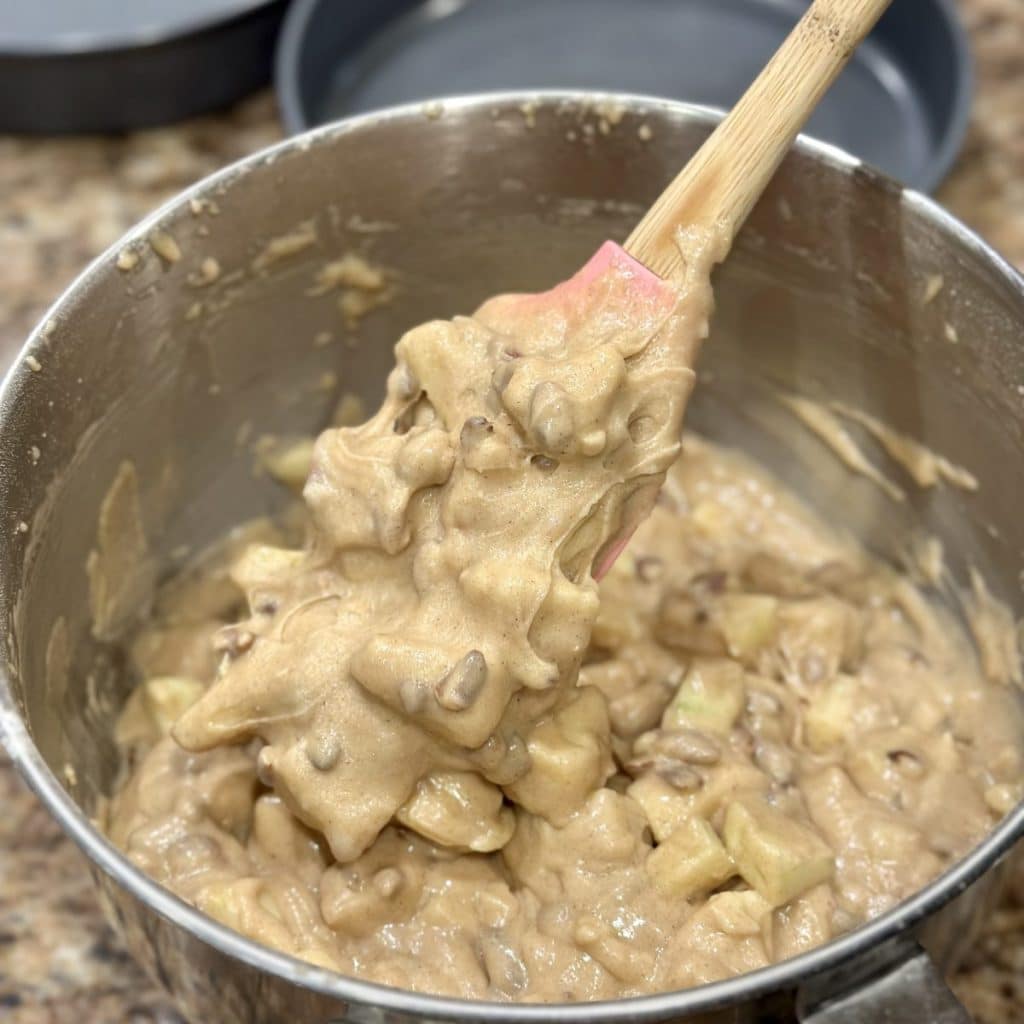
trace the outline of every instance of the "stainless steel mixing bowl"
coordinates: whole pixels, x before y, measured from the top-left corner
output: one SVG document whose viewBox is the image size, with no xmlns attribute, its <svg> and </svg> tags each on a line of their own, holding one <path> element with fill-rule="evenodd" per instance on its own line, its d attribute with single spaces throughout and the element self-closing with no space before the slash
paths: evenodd
<svg viewBox="0 0 1024 1024">
<path fill-rule="evenodd" d="M 154 568 L 165 571 L 238 520 L 276 507 L 280 494 L 253 470 L 247 436 L 317 431 L 342 390 L 377 399 L 398 332 L 428 317 L 469 310 L 492 291 L 543 287 L 571 272 L 605 237 L 619 238 L 709 131 L 714 116 L 679 104 L 622 96 L 619 109 L 590 95 L 475 97 L 361 117 L 301 136 L 216 174 L 166 206 L 90 267 L 64 295 L 29 341 L 0 394 L 0 634 L 8 639 L 8 667 L 0 688 L 0 730 L 11 754 L 35 792 L 89 857 L 103 905 L 137 957 L 196 1021 L 716 1021 L 965 1020 L 919 943 L 945 968 L 961 953 L 996 881 L 995 867 L 1024 829 L 1024 808 L 1017 808 L 971 855 L 912 899 L 861 929 L 797 959 L 716 985 L 630 1001 L 549 1008 L 440 1000 L 337 976 L 257 946 L 206 918 L 141 875 L 96 831 L 91 816 L 116 774 L 111 722 L 128 688 L 116 650 L 91 638 L 85 562 L 95 542 L 99 502 L 124 460 L 136 466 Z M 956 577 L 977 565 L 1000 597 L 1018 608 L 1024 539 L 1024 416 L 1022 412 L 1024 284 L 998 256 L 938 207 L 827 147 L 802 141 L 789 157 L 716 280 L 719 307 L 689 422 L 713 436 L 743 446 L 883 554 L 895 557 L 921 523 L 944 541 Z M 894 505 L 869 482 L 851 476 L 774 400 L 779 387 L 856 404 L 976 472 L 980 491 L 912 490 L 905 506 Z M 355 248 L 390 270 L 395 298 L 350 332 L 339 315 L 336 294 L 309 294 L 323 262 Z M 213 257 L 221 273 L 206 284 L 202 263 Z M 926 284 L 937 274 L 943 287 L 925 303 Z M 126 250 L 139 258 L 132 270 L 117 267 Z"/>
</svg>

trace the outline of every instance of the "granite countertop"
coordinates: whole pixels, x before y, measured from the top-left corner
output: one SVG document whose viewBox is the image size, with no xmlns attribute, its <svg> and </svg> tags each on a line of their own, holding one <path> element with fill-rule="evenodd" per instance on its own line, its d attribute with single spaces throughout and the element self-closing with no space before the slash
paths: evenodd
<svg viewBox="0 0 1024 1024">
<path fill-rule="evenodd" d="M 85 263 L 149 210 L 197 178 L 280 137 L 280 130 L 272 98 L 263 94 L 220 116 L 118 139 L 0 140 L 0 248 L 5 258 L 0 283 L 0 364 L 5 365 L 43 310 Z M 0 755 L 0 997 L 0 1018 L 13 1024 L 179 1024 L 165 998 L 133 963 L 101 918 L 84 862 Z M 971 31 L 977 63 L 977 93 L 969 139 L 951 176 L 941 189 L 938 198 L 1019 266 L 1024 268 L 1024 0 L 960 0 Z M 968 963 L 952 982 L 980 1024 L 1004 1024 L 1024 1017 L 1024 858 L 1019 858 L 1007 894 Z"/>
</svg>

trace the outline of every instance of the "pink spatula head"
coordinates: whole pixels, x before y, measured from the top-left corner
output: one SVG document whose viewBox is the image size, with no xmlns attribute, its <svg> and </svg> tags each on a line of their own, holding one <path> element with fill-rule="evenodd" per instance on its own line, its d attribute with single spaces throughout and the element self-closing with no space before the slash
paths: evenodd
<svg viewBox="0 0 1024 1024">
<path fill-rule="evenodd" d="M 621 246 L 613 241 L 606 241 L 576 275 L 557 287 L 554 291 L 584 287 L 611 270 L 631 280 L 638 301 L 661 307 L 671 306 L 676 300 L 676 291 L 672 286 L 634 257 Z"/>
<path fill-rule="evenodd" d="M 595 300 L 590 292 L 611 275 L 629 282 L 630 286 L 627 292 L 616 291 L 617 307 L 609 313 L 636 322 L 638 318 L 662 315 L 676 302 L 677 289 L 649 269 L 614 241 L 606 241 L 579 271 L 570 278 L 543 292 L 513 295 L 507 298 L 525 313 L 544 311 L 565 313 L 593 311 Z"/>
</svg>

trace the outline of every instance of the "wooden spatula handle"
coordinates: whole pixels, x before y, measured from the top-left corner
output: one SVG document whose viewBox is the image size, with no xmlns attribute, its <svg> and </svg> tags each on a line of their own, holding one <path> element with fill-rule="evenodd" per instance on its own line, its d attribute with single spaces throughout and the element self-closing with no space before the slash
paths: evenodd
<svg viewBox="0 0 1024 1024">
<path fill-rule="evenodd" d="M 623 248 L 661 277 L 671 277 L 679 268 L 680 254 L 672 239 L 679 225 L 721 222 L 729 244 L 814 108 L 891 0 L 815 0 L 752 85 L 638 224 Z"/>
</svg>

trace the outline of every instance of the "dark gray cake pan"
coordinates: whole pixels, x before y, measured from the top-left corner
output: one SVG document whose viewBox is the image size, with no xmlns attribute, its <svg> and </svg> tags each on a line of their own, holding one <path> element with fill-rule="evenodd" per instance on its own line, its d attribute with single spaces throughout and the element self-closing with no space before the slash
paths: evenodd
<svg viewBox="0 0 1024 1024">
<path fill-rule="evenodd" d="M 282 0 L 3 0 L 0 22 L 0 133 L 118 132 L 169 122 L 226 106 L 270 81 L 275 43 L 286 5 Z"/>
<path fill-rule="evenodd" d="M 276 59 L 276 82 L 285 126 L 292 132 L 347 115 L 414 100 L 494 90 L 560 88 L 618 91 L 668 97 L 724 109 L 733 104 L 808 5 L 803 0 L 294 0 L 285 21 Z M 836 144 L 901 181 L 923 190 L 932 190 L 948 171 L 960 147 L 968 121 L 972 87 L 971 52 L 952 0 L 895 0 L 812 117 L 806 133 Z"/>
</svg>

